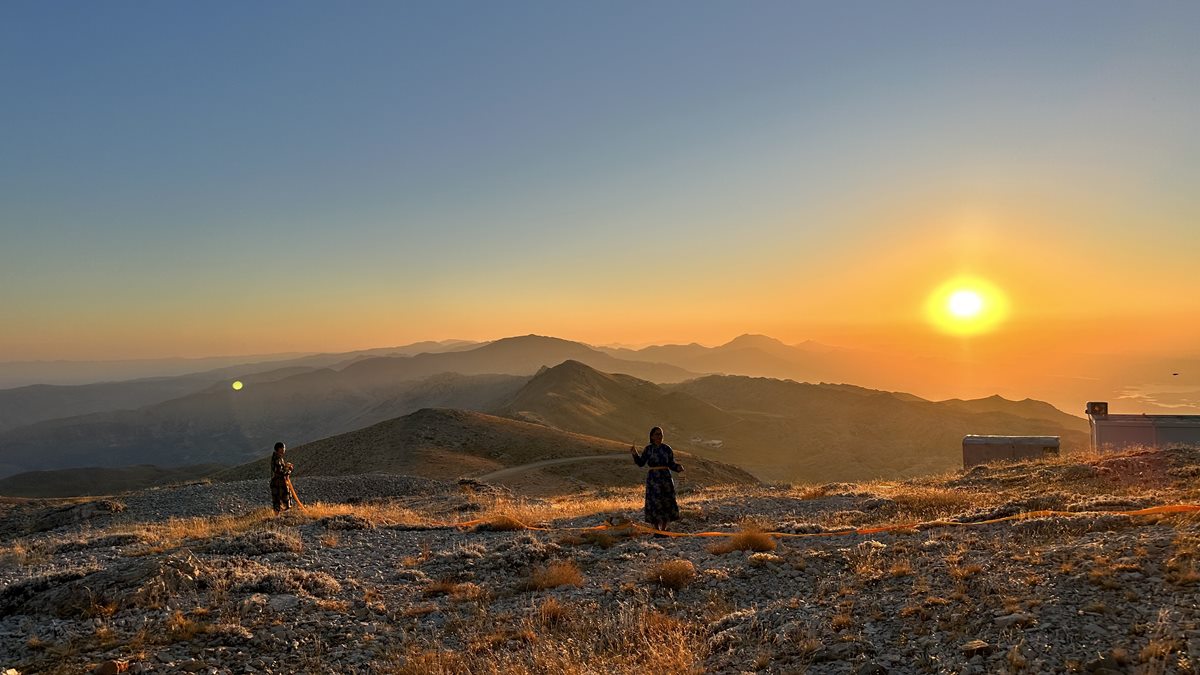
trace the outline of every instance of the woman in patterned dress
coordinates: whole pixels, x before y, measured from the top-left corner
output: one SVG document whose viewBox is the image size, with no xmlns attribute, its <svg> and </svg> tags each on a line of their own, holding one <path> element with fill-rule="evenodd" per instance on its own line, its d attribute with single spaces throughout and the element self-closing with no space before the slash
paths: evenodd
<svg viewBox="0 0 1200 675">
<path fill-rule="evenodd" d="M 669 522 L 679 520 L 679 509 L 676 499 L 675 488 L 671 472 L 681 472 L 684 468 L 674 460 L 673 451 L 670 446 L 663 443 L 663 433 L 661 428 L 656 426 L 650 430 L 650 443 L 639 453 L 632 444 L 630 448 L 631 455 L 638 466 L 648 466 L 645 488 L 644 514 L 647 522 L 660 530 L 666 530 Z"/>
</svg>

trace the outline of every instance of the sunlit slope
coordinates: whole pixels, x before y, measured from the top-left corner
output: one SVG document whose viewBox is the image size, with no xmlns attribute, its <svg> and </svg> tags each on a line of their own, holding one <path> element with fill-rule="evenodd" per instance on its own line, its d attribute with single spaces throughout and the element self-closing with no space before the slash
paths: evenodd
<svg viewBox="0 0 1200 675">
<path fill-rule="evenodd" d="M 287 456 L 297 476 L 393 473 L 444 479 L 477 476 L 544 460 L 606 456 L 602 458 L 549 467 L 513 477 L 510 482 L 538 492 L 564 491 L 579 485 L 638 485 L 645 470 L 636 468 L 623 443 L 481 413 L 449 409 L 423 409 L 415 413 L 289 449 Z M 755 482 L 752 476 L 734 467 L 681 454 L 689 482 L 695 485 Z M 217 475 L 218 479 L 233 480 L 269 476 L 268 456 Z"/>
</svg>

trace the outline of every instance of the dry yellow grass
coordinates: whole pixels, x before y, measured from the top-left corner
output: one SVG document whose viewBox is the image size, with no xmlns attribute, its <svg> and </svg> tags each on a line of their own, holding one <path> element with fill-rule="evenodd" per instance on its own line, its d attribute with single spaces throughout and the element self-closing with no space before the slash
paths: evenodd
<svg viewBox="0 0 1200 675">
<path fill-rule="evenodd" d="M 994 505 L 1000 501 L 990 493 L 983 493 L 933 486 L 922 486 L 904 485 L 883 492 L 897 505 L 896 521 L 917 520 L 929 520 L 947 517 L 967 510 Z"/>
<path fill-rule="evenodd" d="M 776 541 L 770 535 L 755 527 L 750 527 L 742 530 L 711 545 L 708 550 L 715 554 L 724 554 L 734 551 L 743 551 L 748 550 L 758 552 L 774 551 L 777 546 Z"/>
<path fill-rule="evenodd" d="M 607 489 L 604 495 L 589 494 L 561 496 L 533 501 L 519 498 L 488 496 L 477 496 L 472 501 L 478 506 L 474 520 L 482 521 L 490 528 L 511 526 L 518 523 L 522 525 L 535 525 L 548 524 L 558 520 L 605 514 L 622 513 L 642 508 L 641 489 Z M 517 526 L 508 529 L 523 529 Z"/>
<path fill-rule="evenodd" d="M 264 508 L 239 516 L 222 516 L 202 518 L 172 518 L 160 523 L 116 526 L 109 531 L 114 534 L 130 534 L 138 537 L 144 544 L 139 554 L 153 554 L 174 548 L 189 540 L 206 540 L 219 536 L 244 532 L 269 526 L 268 522 L 275 517 L 270 509 Z"/>
<path fill-rule="evenodd" d="M 289 511 L 289 517 L 305 523 L 341 515 L 353 515 L 363 518 L 375 526 L 424 526 L 434 524 L 429 518 L 411 509 L 396 503 L 331 504 L 319 502 L 306 505 L 305 509 Z"/>
<path fill-rule="evenodd" d="M 373 672 L 394 675 L 438 675 L 454 673 L 509 675 L 612 673 L 616 675 L 639 675 L 650 672 L 671 675 L 691 675 L 701 671 L 706 652 L 702 626 L 688 623 L 648 608 L 626 606 L 612 612 L 590 612 L 582 610 L 573 614 L 573 619 L 554 628 L 553 639 L 540 638 L 535 623 L 519 628 L 483 626 L 464 641 L 473 648 L 460 652 L 443 651 L 434 644 L 411 644 L 372 664 Z"/>
<path fill-rule="evenodd" d="M 651 582 L 673 590 L 680 590 L 692 582 L 696 576 L 696 569 L 692 562 L 684 559 L 677 559 L 660 563 L 652 567 L 646 578 Z"/>
<path fill-rule="evenodd" d="M 533 571 L 526 585 L 529 590 L 544 590 L 565 585 L 583 586 L 583 575 L 573 561 L 555 561 Z"/>
<path fill-rule="evenodd" d="M 15 567 L 35 565 L 48 561 L 48 557 L 44 552 L 36 548 L 20 542 L 15 542 L 0 549 L 0 567 Z"/>
</svg>

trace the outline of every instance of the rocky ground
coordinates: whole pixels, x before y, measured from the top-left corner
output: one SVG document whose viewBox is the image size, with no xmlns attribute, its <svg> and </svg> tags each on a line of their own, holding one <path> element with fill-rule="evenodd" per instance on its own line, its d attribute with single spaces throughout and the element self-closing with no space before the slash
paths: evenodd
<svg viewBox="0 0 1200 675">
<path fill-rule="evenodd" d="M 1147 506 L 1200 502 L 1200 451 L 1180 449 L 983 467 L 949 476 L 903 482 L 699 490 L 684 495 L 681 532 L 739 532 L 735 537 L 654 537 L 625 523 L 640 516 L 637 488 L 529 501 L 488 487 L 382 475 L 298 479 L 296 487 L 311 508 L 275 518 L 263 508 L 267 490 L 263 481 L 166 487 L 96 501 L 8 503 L 0 515 L 0 668 L 23 673 L 136 672 L 174 673 L 709 672 L 919 673 L 930 672 L 1191 672 L 1200 669 L 1200 517 L 1194 514 L 1122 515 Z M 992 523 L 983 521 L 1044 510 L 1053 514 Z M 916 525 L 865 535 L 856 530 L 893 524 Z M 546 529 L 512 529 L 517 519 Z M 445 526 L 479 520 L 468 530 Z"/>
</svg>

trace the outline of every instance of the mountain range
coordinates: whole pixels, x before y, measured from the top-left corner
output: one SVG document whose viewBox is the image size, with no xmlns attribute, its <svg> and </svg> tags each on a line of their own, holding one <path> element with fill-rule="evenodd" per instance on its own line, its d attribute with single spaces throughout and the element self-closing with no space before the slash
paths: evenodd
<svg viewBox="0 0 1200 675">
<path fill-rule="evenodd" d="M 604 374 L 577 362 L 566 362 L 534 376 L 500 412 L 508 416 L 598 436 L 644 443 L 651 421 L 664 428 L 669 444 L 707 458 L 735 463 L 765 480 L 794 481 L 854 480 L 887 477 L 904 477 L 939 472 L 961 467 L 961 439 L 968 434 L 1060 435 L 1065 449 L 1086 447 L 1088 423 L 1037 401 L 1010 401 L 999 397 L 970 401 L 930 402 L 912 396 L 843 385 L 812 384 L 741 376 L 708 376 L 673 385 L 657 385 L 625 376 Z"/>
<path fill-rule="evenodd" d="M 663 425 L 673 446 L 701 457 L 736 464 L 767 480 L 846 480 L 916 475 L 959 466 L 962 435 L 973 433 L 1060 435 L 1066 448 L 1086 445 L 1087 422 L 1037 400 L 1011 401 L 1000 397 L 932 402 L 907 393 L 882 391 L 846 384 L 814 384 L 781 379 L 735 375 L 702 375 L 691 370 L 729 366 L 729 359 L 780 359 L 798 348 L 815 356 L 826 349 L 818 345 L 789 346 L 761 336 L 745 336 L 719 349 L 688 345 L 641 350 L 599 349 L 556 338 L 525 336 L 410 355 L 352 354 L 325 368 L 297 362 L 266 370 L 228 368 L 172 378 L 63 387 L 0 390 L 7 411 L 22 410 L 37 423 L 20 425 L 21 414 L 7 413 L 0 428 L 0 477 L 26 471 L 86 466 L 237 464 L 264 456 L 276 439 L 297 446 L 399 418 L 423 408 L 452 408 L 482 412 L 580 434 L 641 446 L 651 425 Z M 58 399 L 67 410 L 84 404 L 105 409 L 51 419 Z M 245 384 L 239 392 L 228 386 L 235 376 Z"/>
</svg>

